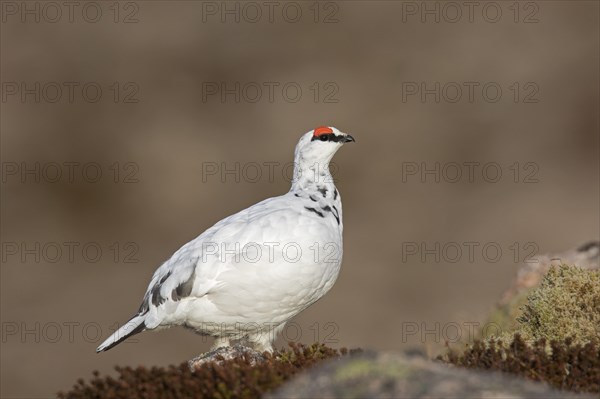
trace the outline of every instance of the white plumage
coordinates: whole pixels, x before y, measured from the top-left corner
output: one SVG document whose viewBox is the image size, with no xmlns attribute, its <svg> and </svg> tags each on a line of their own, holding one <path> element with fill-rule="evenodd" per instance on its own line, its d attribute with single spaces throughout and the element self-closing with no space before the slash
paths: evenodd
<svg viewBox="0 0 600 399">
<path fill-rule="evenodd" d="M 137 314 L 98 347 L 97 352 L 108 350 L 128 337 L 141 331 L 181 325 L 191 328 L 199 333 L 216 337 L 214 347 L 229 346 L 231 340 L 240 340 L 260 351 L 271 351 L 273 341 L 286 322 L 323 296 L 333 285 L 339 273 L 343 253 L 341 196 L 335 187 L 328 165 L 336 151 L 346 142 L 354 141 L 353 137 L 333 127 L 320 127 L 303 135 L 296 147 L 294 177 L 290 191 L 282 196 L 267 199 L 222 220 L 182 247 L 157 269 L 152 278 Z"/>
</svg>

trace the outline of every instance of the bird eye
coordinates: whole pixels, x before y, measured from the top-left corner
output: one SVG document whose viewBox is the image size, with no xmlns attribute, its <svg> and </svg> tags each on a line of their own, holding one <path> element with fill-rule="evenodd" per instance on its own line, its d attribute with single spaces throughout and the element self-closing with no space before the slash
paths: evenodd
<svg viewBox="0 0 600 399">
<path fill-rule="evenodd" d="M 319 137 L 321 141 L 327 141 L 328 139 L 327 135 L 322 135 Z"/>
</svg>

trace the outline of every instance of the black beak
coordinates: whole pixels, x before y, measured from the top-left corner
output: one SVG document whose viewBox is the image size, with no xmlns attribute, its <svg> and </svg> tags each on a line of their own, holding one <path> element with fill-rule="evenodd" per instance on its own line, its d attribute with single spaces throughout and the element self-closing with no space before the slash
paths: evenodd
<svg viewBox="0 0 600 399">
<path fill-rule="evenodd" d="M 354 137 L 350 135 L 346 135 L 344 142 L 346 143 L 349 142 L 355 142 L 355 141 Z"/>
</svg>

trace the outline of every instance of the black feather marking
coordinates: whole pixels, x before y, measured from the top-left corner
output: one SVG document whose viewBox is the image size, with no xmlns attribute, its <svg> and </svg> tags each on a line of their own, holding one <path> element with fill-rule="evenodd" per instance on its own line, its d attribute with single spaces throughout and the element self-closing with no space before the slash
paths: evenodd
<svg viewBox="0 0 600 399">
<path fill-rule="evenodd" d="M 340 135 L 336 136 L 333 132 L 328 134 L 322 134 L 318 136 L 313 136 L 311 140 L 312 141 L 316 141 L 335 142 L 346 142 L 347 138 L 348 137 L 344 135 Z"/>
<path fill-rule="evenodd" d="M 166 298 L 162 297 L 160 294 L 160 290 L 162 286 L 163 283 L 170 277 L 171 273 L 170 270 L 168 273 L 161 278 L 157 284 L 155 284 L 151 291 L 151 300 L 153 305 L 155 306 L 159 306 L 166 301 Z"/>
<path fill-rule="evenodd" d="M 304 208 L 310 211 L 315 213 L 321 217 L 324 217 L 324 214 L 316 209 L 314 208 L 308 207 L 306 207 Z"/>
<path fill-rule="evenodd" d="M 334 189 L 334 197 L 333 197 L 335 201 L 337 199 L 338 193 L 337 189 Z"/>
<path fill-rule="evenodd" d="M 166 301 L 166 298 L 160 297 L 160 289 L 163 283 L 171 276 L 172 272 L 169 271 L 154 285 L 150 291 L 146 293 L 140 306 L 138 310 L 138 315 L 142 315 L 148 312 L 149 308 L 150 302 L 156 306 L 158 306 Z"/>
<path fill-rule="evenodd" d="M 336 208 L 336 212 L 334 213 L 331 208 L 330 206 L 324 206 L 326 207 L 322 207 L 322 210 L 326 212 L 331 212 L 334 217 L 335 217 L 338 224 L 339 226 L 340 222 L 339 215 Z"/>
<path fill-rule="evenodd" d="M 170 270 L 167 274 L 160 279 L 159 284 L 162 285 L 168 278 L 168 276 L 169 278 L 171 274 Z"/>
<path fill-rule="evenodd" d="M 335 210 L 334 216 L 335 216 L 339 226 L 340 223 L 339 212 L 335 205 L 333 207 L 334 212 Z"/>
<path fill-rule="evenodd" d="M 293 194 L 297 197 L 299 197 L 301 196 L 297 193 Z"/>
<path fill-rule="evenodd" d="M 156 284 L 152 289 L 151 294 L 151 301 L 153 305 L 158 307 L 159 306 L 163 303 L 165 302 L 165 298 L 161 297 L 160 294 L 160 290 L 161 286 L 160 284 Z"/>
<path fill-rule="evenodd" d="M 327 188 L 323 187 L 319 187 L 318 190 L 323 196 L 324 197 L 326 197 L 327 191 L 328 191 Z"/>
<path fill-rule="evenodd" d="M 146 293 L 140 306 L 138 312 L 139 315 L 142 315 L 148 312 L 149 310 L 149 293 Z"/>
<path fill-rule="evenodd" d="M 193 286 L 195 279 L 195 268 L 189 279 L 179 285 L 172 291 L 171 296 L 172 300 L 177 301 L 183 298 L 190 296 L 191 292 L 192 292 Z"/>
<path fill-rule="evenodd" d="M 317 202 L 317 199 L 315 198 L 311 195 L 309 197 L 313 202 Z"/>
</svg>

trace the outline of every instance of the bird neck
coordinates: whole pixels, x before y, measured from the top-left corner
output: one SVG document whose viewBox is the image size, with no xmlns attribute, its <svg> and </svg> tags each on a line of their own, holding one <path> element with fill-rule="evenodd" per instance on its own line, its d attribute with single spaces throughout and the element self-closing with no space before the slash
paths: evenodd
<svg viewBox="0 0 600 399">
<path fill-rule="evenodd" d="M 320 192 L 323 197 L 333 196 L 336 189 L 334 183 L 334 181 L 329 169 L 329 160 L 326 162 L 314 161 L 316 162 L 311 162 L 304 159 L 299 159 L 294 166 L 294 175 L 291 190 L 293 192 Z"/>
</svg>

